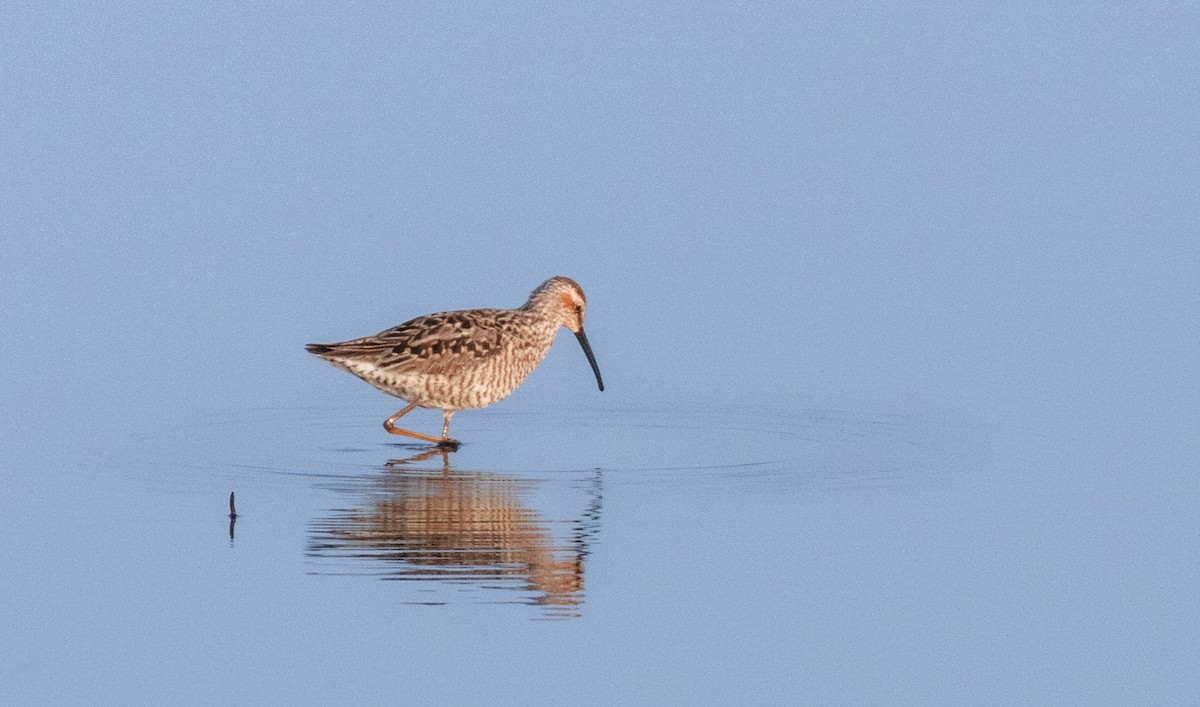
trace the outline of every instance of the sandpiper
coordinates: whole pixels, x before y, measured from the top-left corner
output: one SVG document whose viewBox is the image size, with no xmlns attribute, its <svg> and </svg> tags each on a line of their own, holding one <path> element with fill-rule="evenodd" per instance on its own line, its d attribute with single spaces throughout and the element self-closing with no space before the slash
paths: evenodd
<svg viewBox="0 0 1200 707">
<path fill-rule="evenodd" d="M 450 448 L 459 444 L 448 436 L 449 421 L 457 410 L 486 407 L 509 396 L 544 358 L 560 325 L 574 332 L 594 372 L 600 391 L 605 387 L 583 327 L 586 311 L 586 298 L 580 286 L 570 278 L 555 275 L 534 289 L 526 303 L 515 309 L 484 309 L 444 312 L 418 317 L 374 335 L 332 344 L 307 344 L 307 351 L 355 375 L 381 391 L 408 401 L 409 405 L 387 419 L 383 425 L 389 433 L 412 437 Z M 442 438 L 394 427 L 395 420 L 417 407 L 443 410 Z"/>
</svg>

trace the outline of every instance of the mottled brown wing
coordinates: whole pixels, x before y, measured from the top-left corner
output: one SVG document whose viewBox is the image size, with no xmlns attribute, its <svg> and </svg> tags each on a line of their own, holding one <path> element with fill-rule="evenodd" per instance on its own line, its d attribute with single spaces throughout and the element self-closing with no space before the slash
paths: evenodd
<svg viewBox="0 0 1200 707">
<path fill-rule="evenodd" d="M 499 353 L 507 322 L 512 316 L 502 310 L 474 310 L 467 312 L 445 312 L 419 317 L 372 336 L 328 345 L 309 345 L 308 350 L 327 359 L 356 360 L 396 372 L 438 375 L 471 367 Z"/>
</svg>

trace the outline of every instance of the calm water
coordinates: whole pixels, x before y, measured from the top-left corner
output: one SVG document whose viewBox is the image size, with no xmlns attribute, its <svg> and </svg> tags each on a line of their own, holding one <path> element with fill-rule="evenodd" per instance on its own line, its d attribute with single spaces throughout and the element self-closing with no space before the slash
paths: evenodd
<svg viewBox="0 0 1200 707">
<path fill-rule="evenodd" d="M 1200 435 L 1197 427 L 1200 264 L 1199 14 L 1194 7 L 806 5 L 357 6 L 210 3 L 189 7 L 38 2 L 0 9 L 0 610 L 0 704 L 1083 704 L 1189 704 L 1200 691 Z M 552 274 L 575 277 L 589 295 L 587 330 L 607 385 L 603 394 L 569 336 L 510 400 L 455 416 L 456 453 L 399 443 L 380 424 L 402 405 L 304 353 L 303 344 L 371 334 L 423 312 L 516 305 Z M 441 416 L 421 410 L 405 422 L 436 433 Z"/>
<path fill-rule="evenodd" d="M 1169 446 L 1099 439 L 1070 424 L 871 411 L 730 407 L 716 413 L 627 407 L 623 404 L 535 405 L 536 392 L 459 420 L 464 446 L 452 454 L 390 441 L 362 405 L 248 410 L 190 425 L 127 435 L 89 461 L 46 461 L 17 469 L 16 488 L 6 494 L 5 602 L 18 610 L 5 640 L 6 696 L 15 702 L 359 700 L 394 694 L 413 701 L 694 700 L 925 702 L 1145 700 L 1177 703 L 1175 688 L 1190 683 L 1196 653 L 1197 477 Z M 237 492 L 237 525 L 226 518 L 230 490 Z"/>
</svg>

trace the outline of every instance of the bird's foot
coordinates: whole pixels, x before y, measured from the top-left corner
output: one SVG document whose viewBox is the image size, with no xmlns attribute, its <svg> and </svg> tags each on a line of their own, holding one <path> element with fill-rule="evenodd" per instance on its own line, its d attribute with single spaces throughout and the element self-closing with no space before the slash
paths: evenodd
<svg viewBox="0 0 1200 707">
<path fill-rule="evenodd" d="M 460 444 L 458 440 L 448 438 L 444 438 L 437 443 L 437 447 L 440 449 L 450 451 L 456 451 Z"/>
</svg>

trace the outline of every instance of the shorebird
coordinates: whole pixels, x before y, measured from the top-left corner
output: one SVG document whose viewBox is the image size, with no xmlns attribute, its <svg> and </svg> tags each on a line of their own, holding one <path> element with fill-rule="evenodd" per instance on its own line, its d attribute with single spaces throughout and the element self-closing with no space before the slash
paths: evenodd
<svg viewBox="0 0 1200 707">
<path fill-rule="evenodd" d="M 600 391 L 604 390 L 603 380 L 583 327 L 587 302 L 581 287 L 571 278 L 555 275 L 537 287 L 523 305 L 515 309 L 484 309 L 444 312 L 417 317 L 375 335 L 331 344 L 307 344 L 305 350 L 356 376 L 385 393 L 405 400 L 410 404 L 384 421 L 384 427 L 389 433 L 411 437 L 451 448 L 459 444 L 448 436 L 450 417 L 459 410 L 485 407 L 508 397 L 545 357 L 561 325 L 575 334 L 594 372 Z M 395 421 L 417 407 L 442 410 L 443 425 L 441 438 L 395 427 Z"/>
</svg>

